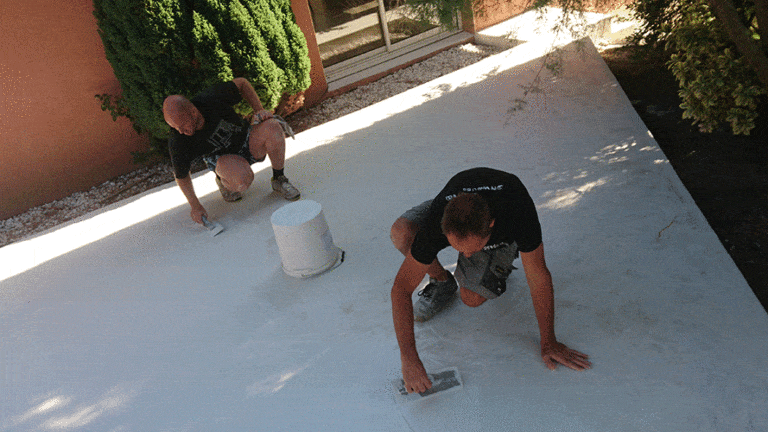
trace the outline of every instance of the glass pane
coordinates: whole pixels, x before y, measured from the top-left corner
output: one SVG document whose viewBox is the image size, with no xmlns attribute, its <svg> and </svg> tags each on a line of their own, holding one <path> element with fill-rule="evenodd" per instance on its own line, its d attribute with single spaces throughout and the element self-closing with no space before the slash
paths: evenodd
<svg viewBox="0 0 768 432">
<path fill-rule="evenodd" d="M 437 23 L 420 21 L 416 18 L 415 14 L 409 11 L 408 7 L 404 5 L 404 0 L 384 0 L 389 33 L 390 37 L 390 43 L 393 44 L 438 27 Z"/>
<path fill-rule="evenodd" d="M 378 0 L 309 0 L 323 66 L 327 67 L 385 45 L 378 15 Z"/>
</svg>

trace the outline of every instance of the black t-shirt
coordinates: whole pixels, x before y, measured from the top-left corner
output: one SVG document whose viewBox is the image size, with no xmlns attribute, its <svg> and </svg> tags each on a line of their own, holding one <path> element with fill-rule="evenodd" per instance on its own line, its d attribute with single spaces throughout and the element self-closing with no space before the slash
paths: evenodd
<svg viewBox="0 0 768 432">
<path fill-rule="evenodd" d="M 169 137 L 169 151 L 176 178 L 184 178 L 188 176 L 192 162 L 195 158 L 214 153 L 226 153 L 229 148 L 233 152 L 237 152 L 243 144 L 247 136 L 248 126 L 247 122 L 234 111 L 233 106 L 241 101 L 242 97 L 235 83 L 230 81 L 215 85 L 205 90 L 190 100 L 201 113 L 205 120 L 204 127 L 191 136 L 184 135 L 172 128 Z"/>
<path fill-rule="evenodd" d="M 420 228 L 416 235 L 411 248 L 411 254 L 419 263 L 430 264 L 437 256 L 438 252 L 450 245 L 441 228 L 442 215 L 448 202 L 461 192 L 477 193 L 486 200 L 490 208 L 491 216 L 495 221 L 490 239 L 483 250 L 490 250 L 516 242 L 520 252 L 530 252 L 536 249 L 542 242 L 541 228 L 535 206 L 526 188 L 516 175 L 489 168 L 474 168 L 456 174 L 431 203 L 425 223 Z"/>
</svg>

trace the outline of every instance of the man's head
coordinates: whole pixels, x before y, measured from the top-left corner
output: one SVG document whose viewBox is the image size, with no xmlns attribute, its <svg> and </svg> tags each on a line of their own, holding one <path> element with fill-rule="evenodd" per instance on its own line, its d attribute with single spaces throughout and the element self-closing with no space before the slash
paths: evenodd
<svg viewBox="0 0 768 432">
<path fill-rule="evenodd" d="M 441 223 L 442 230 L 452 247 L 468 257 L 482 249 L 490 238 L 494 221 L 491 216 L 490 209 L 487 203 L 480 195 L 473 193 L 462 193 L 452 199 L 445 208 Z"/>
<path fill-rule="evenodd" d="M 165 120 L 170 126 L 182 134 L 191 136 L 198 130 L 202 129 L 205 121 L 199 110 L 187 99 L 183 96 L 179 95 L 173 95 L 168 97 L 164 100 L 163 107 L 163 112 Z"/>
</svg>

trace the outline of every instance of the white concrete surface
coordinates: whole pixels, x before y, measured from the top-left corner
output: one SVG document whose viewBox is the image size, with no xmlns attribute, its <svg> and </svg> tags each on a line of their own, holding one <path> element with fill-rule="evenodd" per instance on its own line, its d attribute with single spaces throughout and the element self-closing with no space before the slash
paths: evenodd
<svg viewBox="0 0 768 432">
<path fill-rule="evenodd" d="M 510 48 L 526 43 L 544 44 L 548 43 L 557 45 L 567 43 L 575 38 L 579 39 L 588 37 L 599 47 L 622 45 L 639 27 L 641 23 L 634 16 L 632 11 L 626 7 L 622 7 L 608 13 L 585 12 L 580 14 L 572 13 L 565 17 L 561 8 L 544 7 L 525 12 L 510 19 L 482 30 L 475 35 L 476 43 L 506 48 Z"/>
<path fill-rule="evenodd" d="M 547 7 L 530 10 L 507 20 L 477 32 L 475 39 L 477 43 L 501 47 L 513 47 L 527 42 L 544 43 L 566 43 L 576 38 L 592 37 L 592 41 L 612 33 L 612 16 L 608 14 L 589 12 L 578 13 L 572 12 L 566 16 L 561 8 Z"/>
<path fill-rule="evenodd" d="M 269 193 L 267 164 L 257 165 L 256 182 L 239 204 L 223 203 L 208 173 L 194 179 L 209 213 L 227 229 L 215 238 L 191 222 L 181 194 L 171 184 L 37 238 L 0 249 L 0 336 L 0 431 L 765 431 L 768 425 L 768 317 L 592 45 L 567 52 L 561 77 L 541 76 L 541 91 L 530 95 L 526 108 L 507 120 L 507 108 L 540 69 L 541 51 L 526 44 L 356 113 L 297 135 L 286 170 L 305 198 L 321 203 L 336 245 L 347 251 L 345 263 L 324 275 L 302 281 L 283 274 L 269 216 L 285 202 Z M 526 183 L 539 210 L 548 262 L 555 279 L 557 337 L 563 342 L 590 355 L 594 366 L 589 372 L 549 371 L 539 357 L 537 327 L 522 273 L 514 273 L 507 294 L 474 310 L 457 303 L 433 321 L 416 326 L 418 345 L 428 370 L 458 367 L 464 389 L 420 402 L 402 403 L 389 384 L 399 373 L 399 355 L 391 321 L 389 290 L 402 259 L 388 241 L 390 223 L 406 209 L 434 195 L 455 172 L 474 166 L 490 166 L 515 173 Z M 440 256 L 448 266 L 455 262 L 455 254 L 447 250 Z"/>
</svg>

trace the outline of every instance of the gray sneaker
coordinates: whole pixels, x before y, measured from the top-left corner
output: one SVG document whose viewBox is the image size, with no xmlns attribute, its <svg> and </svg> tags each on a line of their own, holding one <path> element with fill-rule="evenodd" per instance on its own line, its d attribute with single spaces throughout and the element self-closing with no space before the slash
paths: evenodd
<svg viewBox="0 0 768 432">
<path fill-rule="evenodd" d="M 424 322 L 430 319 L 445 308 L 454 297 L 455 292 L 458 288 L 458 284 L 452 274 L 448 271 L 448 280 L 439 282 L 430 277 L 430 282 L 418 293 L 419 299 L 414 306 L 414 320 L 418 322 Z"/>
<path fill-rule="evenodd" d="M 223 199 L 227 202 L 235 202 L 241 200 L 244 196 L 239 192 L 231 191 L 227 189 L 223 186 L 222 182 L 219 176 L 217 174 L 216 179 L 216 183 L 222 195 Z"/>
<path fill-rule="evenodd" d="M 281 194 L 286 200 L 293 201 L 300 199 L 300 193 L 289 181 L 286 176 L 282 175 L 282 176 L 276 178 L 272 178 L 271 183 L 273 190 Z"/>
</svg>

